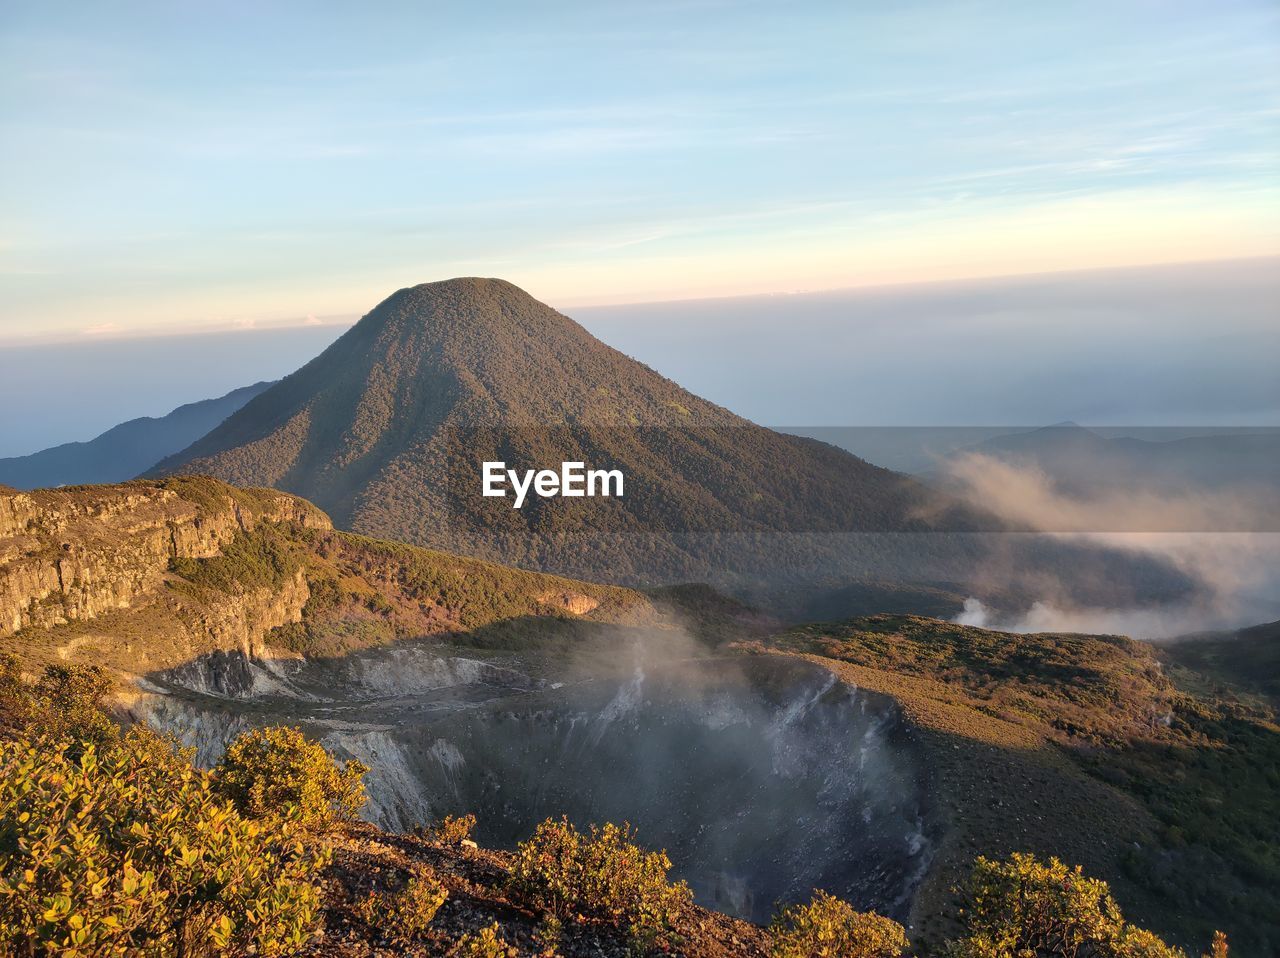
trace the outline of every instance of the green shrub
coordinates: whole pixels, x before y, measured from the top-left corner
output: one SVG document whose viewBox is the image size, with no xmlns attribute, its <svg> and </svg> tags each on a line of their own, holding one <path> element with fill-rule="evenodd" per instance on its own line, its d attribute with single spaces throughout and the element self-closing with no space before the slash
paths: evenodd
<svg viewBox="0 0 1280 958">
<path fill-rule="evenodd" d="M 231 799 L 241 812 L 255 818 L 285 815 L 312 830 L 323 830 L 341 821 L 353 821 L 366 799 L 362 778 L 368 767 L 357 761 L 348 761 L 340 768 L 319 743 L 308 740 L 298 728 L 269 727 L 245 732 L 231 743 L 214 772 L 219 791 Z"/>
<path fill-rule="evenodd" d="M 848 903 L 818 889 L 808 904 L 788 907 L 775 917 L 770 929 L 773 936 L 771 955 L 775 958 L 898 958 L 909 946 L 905 931 L 897 922 L 874 913 L 859 913 Z"/>
<path fill-rule="evenodd" d="M 1185 958 L 1184 953 L 1151 933 L 1126 923 L 1105 881 L 1085 877 L 1079 865 L 1073 868 L 1052 857 L 1046 864 L 1029 854 L 1015 853 L 1004 862 L 978 858 L 965 891 L 966 905 L 962 913 L 966 934 L 947 946 L 950 958 L 1023 958 L 1027 956 L 1071 955 L 1080 958 Z"/>
<path fill-rule="evenodd" d="M 212 790 L 210 779 L 170 751 L 158 736 L 133 729 L 103 753 L 92 742 L 70 743 L 41 738 L 0 742 L 0 951 L 16 956 L 57 955 L 67 958 L 110 956 L 188 956 L 253 952 L 264 957 L 293 953 L 312 937 L 320 898 L 311 880 L 324 858 L 304 853 L 286 823 L 266 824 L 246 820 Z"/>
<path fill-rule="evenodd" d="M 457 846 L 468 839 L 476 824 L 477 820 L 474 814 L 468 814 L 461 816 L 447 815 L 435 825 L 422 829 L 422 836 L 428 840 L 447 846 Z"/>
<path fill-rule="evenodd" d="M 0 709 L 3 713 L 1 724 L 15 734 L 51 738 L 76 743 L 91 743 L 100 748 L 107 747 L 119 739 L 119 729 L 101 709 L 101 701 L 111 689 L 111 681 L 107 672 L 99 666 L 49 665 L 35 685 L 29 685 L 22 680 L 16 659 L 5 655 L 0 663 Z"/>
<path fill-rule="evenodd" d="M 465 935 L 450 952 L 451 958 L 508 958 L 517 954 L 516 950 L 509 945 L 501 936 L 499 926 L 495 923 L 477 932 Z"/>
<path fill-rule="evenodd" d="M 562 919 L 577 913 L 622 926 L 636 939 L 649 940 L 667 933 L 681 913 L 691 904 L 692 896 L 687 884 L 667 881 L 671 863 L 665 852 L 648 852 L 633 843 L 634 834 L 628 825 L 592 826 L 588 834 L 580 833 L 568 820 L 547 820 L 538 826 L 532 838 L 518 846 L 512 871 L 513 885 L 526 900 Z"/>
<path fill-rule="evenodd" d="M 448 890 L 436 880 L 411 876 L 403 887 L 395 891 L 373 891 L 355 909 L 364 922 L 382 931 L 387 938 L 400 945 L 410 945 L 426 933 L 436 914 L 448 898 Z"/>
<path fill-rule="evenodd" d="M 539 922 L 534 932 L 534 939 L 540 949 L 540 954 L 550 956 L 557 955 L 563 941 L 563 923 L 561 919 L 553 915 L 547 915 Z"/>
</svg>

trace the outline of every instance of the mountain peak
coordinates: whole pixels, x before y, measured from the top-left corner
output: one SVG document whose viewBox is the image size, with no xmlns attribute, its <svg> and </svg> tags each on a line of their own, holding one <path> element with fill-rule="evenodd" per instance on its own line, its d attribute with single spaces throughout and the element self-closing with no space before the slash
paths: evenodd
<svg viewBox="0 0 1280 958">
<path fill-rule="evenodd" d="M 520 287 L 504 279 L 489 277 L 455 277 L 449 279 L 425 282 L 399 290 L 385 302 L 400 298 L 407 299 L 417 303 L 436 301 L 447 303 L 462 303 L 471 302 L 481 305 L 508 301 L 542 305 L 530 294 Z"/>
<path fill-rule="evenodd" d="M 502 292 L 513 292 L 525 297 L 532 298 L 526 291 L 507 280 L 494 277 L 462 276 L 443 280 L 428 281 L 405 288 L 409 291 L 440 292 L 481 293 Z"/>
<path fill-rule="evenodd" d="M 577 324 L 507 280 L 482 277 L 456 277 L 451 279 L 423 283 L 398 290 L 373 309 L 352 330 L 357 339 L 373 330 L 393 329 L 400 336 L 424 332 L 430 340 L 447 339 L 458 334 L 484 331 L 496 344 L 511 336 L 541 336 L 556 335 L 588 340 L 591 336 Z"/>
</svg>

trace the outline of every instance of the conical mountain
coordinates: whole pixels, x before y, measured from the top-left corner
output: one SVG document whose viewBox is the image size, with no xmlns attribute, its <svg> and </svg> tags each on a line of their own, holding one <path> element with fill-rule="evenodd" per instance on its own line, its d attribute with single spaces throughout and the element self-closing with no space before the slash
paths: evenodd
<svg viewBox="0 0 1280 958">
<path fill-rule="evenodd" d="M 884 537 L 906 532 L 991 528 L 991 521 L 940 500 L 915 481 L 818 442 L 773 432 L 699 397 L 595 338 L 575 322 L 502 279 L 464 278 L 404 288 L 385 300 L 314 360 L 259 395 L 202 439 L 158 465 L 154 473 L 206 473 L 239 485 L 276 487 L 312 499 L 344 527 L 363 533 L 545 570 L 631 583 L 699 579 L 722 581 L 811 578 L 815 569 L 834 583 L 874 575 L 904 578 L 885 550 Z M 538 498 L 514 510 L 512 498 L 482 497 L 482 462 L 503 461 L 511 469 L 558 469 L 565 460 L 624 473 L 625 492 L 622 498 Z M 911 552 L 936 552 L 936 537 L 912 537 Z M 853 533 L 856 541 L 834 548 L 813 538 Z M 950 579 L 935 569 L 908 578 Z M 958 566 L 973 562 L 968 545 Z"/>
</svg>

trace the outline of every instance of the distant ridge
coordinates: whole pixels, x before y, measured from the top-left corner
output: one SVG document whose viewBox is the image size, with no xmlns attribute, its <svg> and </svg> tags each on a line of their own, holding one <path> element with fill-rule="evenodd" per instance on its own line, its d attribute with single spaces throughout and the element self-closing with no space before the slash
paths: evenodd
<svg viewBox="0 0 1280 958">
<path fill-rule="evenodd" d="M 260 382 L 231 391 L 220 397 L 181 405 L 163 417 L 141 417 L 118 425 L 88 441 L 66 443 L 25 456 L 0 459 L 0 483 L 23 489 L 81 484 L 120 482 L 132 478 L 206 433 L 270 386 L 271 382 Z"/>
<path fill-rule="evenodd" d="M 1255 511 L 1259 516 L 1280 504 L 1274 495 L 1280 491 L 1280 432 L 1268 428 L 1153 441 L 1130 436 L 1110 438 L 1074 423 L 1067 422 L 1032 430 L 995 437 L 958 451 L 960 455 L 976 452 L 1014 465 L 1039 469 L 1062 491 L 1081 496 L 1097 495 L 1111 490 L 1140 488 L 1168 493 L 1238 490 L 1269 496 L 1258 502 Z"/>
</svg>

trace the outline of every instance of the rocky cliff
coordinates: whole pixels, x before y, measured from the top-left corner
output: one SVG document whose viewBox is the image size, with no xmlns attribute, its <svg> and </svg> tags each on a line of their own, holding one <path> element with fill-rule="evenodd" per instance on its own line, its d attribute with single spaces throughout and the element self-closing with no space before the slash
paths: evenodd
<svg viewBox="0 0 1280 958">
<path fill-rule="evenodd" d="M 311 528 L 330 528 L 328 517 L 305 501 L 283 493 L 238 490 L 205 480 L 171 482 L 147 482 L 26 492 L 0 491 L 0 637 L 31 627 L 45 628 L 87 620 L 140 603 L 161 587 L 174 559 L 205 559 L 219 554 L 238 532 L 248 532 L 260 523 L 292 523 Z M 223 616 L 213 615 L 208 624 L 211 631 L 243 633 L 242 623 L 233 628 L 228 620 L 239 617 L 230 612 Z M 293 592 L 305 591 L 305 582 L 297 575 Z M 272 604 L 265 595 L 258 604 Z"/>
<path fill-rule="evenodd" d="M 488 643 L 537 642 L 531 633 L 564 620 L 643 623 L 658 615 L 646 596 L 625 589 L 591 584 L 345 534 L 334 530 L 327 516 L 305 500 L 278 491 L 237 488 L 206 477 L 176 477 L 163 480 L 21 492 L 0 486 L 0 647 L 36 670 L 53 660 L 101 664 L 133 680 L 219 653 L 268 675 L 287 659 L 346 655 L 354 650 L 430 636 L 445 640 L 485 628 Z"/>
</svg>

